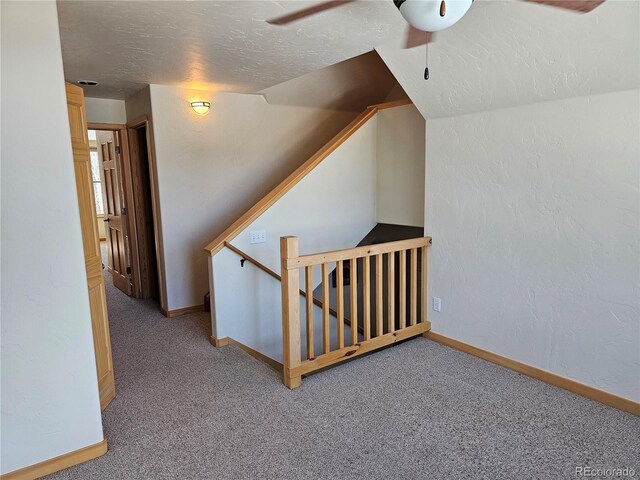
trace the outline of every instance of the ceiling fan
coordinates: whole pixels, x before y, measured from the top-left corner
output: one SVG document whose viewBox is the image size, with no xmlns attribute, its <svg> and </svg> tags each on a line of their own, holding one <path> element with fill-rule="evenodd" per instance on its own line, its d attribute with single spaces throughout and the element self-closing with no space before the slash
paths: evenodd
<svg viewBox="0 0 640 480">
<path fill-rule="evenodd" d="M 434 32 L 446 29 L 460 20 L 467 12 L 474 0 L 392 0 L 409 25 L 405 44 L 405 48 L 410 48 L 434 41 Z M 329 0 L 319 4 L 267 21 L 274 25 L 285 25 L 304 18 L 353 2 L 358 0 Z M 523 0 L 584 13 L 592 11 L 606 0 Z"/>
</svg>

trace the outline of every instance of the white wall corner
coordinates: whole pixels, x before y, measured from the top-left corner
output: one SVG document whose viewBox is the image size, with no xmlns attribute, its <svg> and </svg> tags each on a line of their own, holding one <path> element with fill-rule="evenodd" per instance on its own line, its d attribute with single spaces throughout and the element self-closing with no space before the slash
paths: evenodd
<svg viewBox="0 0 640 480">
<path fill-rule="evenodd" d="M 121 124 L 125 124 L 127 121 L 125 105 L 125 100 L 112 99 L 95 98 L 85 97 L 85 104 L 88 123 Z"/>
<path fill-rule="evenodd" d="M 209 280 L 210 304 L 211 326 L 212 336 L 217 339 L 221 338 L 219 334 L 216 318 L 215 283 L 215 256 L 208 256 Z"/>
</svg>

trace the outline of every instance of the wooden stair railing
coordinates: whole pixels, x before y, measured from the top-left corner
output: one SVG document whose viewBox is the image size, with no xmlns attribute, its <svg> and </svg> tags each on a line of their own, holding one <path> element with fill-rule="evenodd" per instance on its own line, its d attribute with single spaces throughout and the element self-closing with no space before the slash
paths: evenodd
<svg viewBox="0 0 640 480">
<path fill-rule="evenodd" d="M 257 260 L 253 258 L 238 248 L 227 242 L 225 242 L 224 246 L 231 250 L 243 259 L 247 261 L 271 276 L 278 281 L 281 281 L 281 276 Z M 313 304 L 324 310 L 324 301 L 313 297 L 313 289 L 311 289 L 311 295 Z M 338 313 L 335 309 L 329 306 L 328 313 L 337 319 Z M 300 296 L 307 298 L 307 292 L 300 289 L 299 292 Z M 345 322 L 347 325 L 351 325 L 350 319 L 345 317 Z"/>
<path fill-rule="evenodd" d="M 302 375 L 309 373 L 394 343 L 429 331 L 431 325 L 427 318 L 427 250 L 433 240 L 429 237 L 425 237 L 302 256 L 298 255 L 298 237 L 281 237 L 282 302 L 283 310 L 283 383 L 291 389 L 300 387 Z M 337 271 L 337 348 L 332 351 L 328 304 L 324 302 L 322 321 L 322 353 L 314 354 L 314 326 L 311 283 L 313 266 L 321 266 L 323 281 L 323 297 L 328 299 L 330 263 L 335 263 Z M 353 328 L 349 346 L 345 340 L 343 262 L 348 261 L 350 266 L 350 315 L 353 320 L 358 318 L 357 261 L 362 258 L 363 338 L 359 339 L 357 330 Z M 301 360 L 301 317 L 299 296 L 300 269 L 304 269 L 307 292 L 306 313 L 306 331 L 307 359 Z M 399 311 L 397 320 L 395 314 L 396 289 L 395 285 L 396 254 L 398 253 Z M 375 259 L 374 286 L 371 285 L 371 258 Z M 375 318 L 371 319 L 371 300 L 373 294 L 375 302 Z M 387 298 L 383 299 L 383 284 L 387 282 Z M 418 277 L 418 265 L 421 261 L 421 273 Z M 386 280 L 383 267 L 386 263 L 387 267 Z"/>
<path fill-rule="evenodd" d="M 254 205 L 216 238 L 203 249 L 209 256 L 213 256 L 232 240 L 299 182 L 327 157 L 341 145 L 380 110 L 412 104 L 411 100 L 407 99 L 378 104 L 370 106 L 353 120 L 326 144 L 271 191 Z"/>
</svg>

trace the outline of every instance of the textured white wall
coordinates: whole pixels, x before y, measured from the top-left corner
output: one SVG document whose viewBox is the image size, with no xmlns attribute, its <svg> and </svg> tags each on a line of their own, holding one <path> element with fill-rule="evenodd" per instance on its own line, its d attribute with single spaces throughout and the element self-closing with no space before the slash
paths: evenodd
<svg viewBox="0 0 640 480">
<path fill-rule="evenodd" d="M 217 312 L 223 323 L 215 334 L 216 338 L 230 337 L 282 363 L 282 316 L 281 283 L 247 261 L 244 267 L 240 267 L 240 256 L 228 249 L 224 249 L 215 256 L 213 263 L 216 274 L 216 296 L 223 301 L 217 302 Z M 314 348 L 316 352 L 322 352 L 322 310 L 314 305 Z M 306 309 L 305 298 L 300 295 L 301 329 L 301 357 L 306 359 Z M 337 319 L 331 315 L 330 319 L 331 349 L 337 349 Z M 345 339 L 347 346 L 351 337 L 350 326 L 345 325 Z"/>
<path fill-rule="evenodd" d="M 353 248 L 376 224 L 376 159 L 377 117 L 370 120 L 333 152 L 327 158 L 233 240 L 232 244 L 276 272 L 280 273 L 280 236 L 298 235 L 301 255 L 345 248 Z M 219 338 L 229 336 L 277 360 L 282 359 L 281 314 L 280 284 L 257 268 L 240 268 L 240 257 L 226 248 L 211 258 L 215 284 L 214 295 L 213 335 Z M 267 243 L 250 244 L 250 233 L 254 230 L 266 230 Z M 321 281 L 320 268 L 314 270 L 314 286 Z M 314 317 L 319 320 L 321 316 L 319 309 Z M 304 290 L 304 274 L 300 279 Z M 322 336 L 318 330 L 318 340 Z"/>
<path fill-rule="evenodd" d="M 153 124 L 153 118 L 151 105 L 150 86 L 147 86 L 125 100 L 125 105 L 127 122 L 132 122 L 146 116 L 148 123 L 148 132 L 150 144 L 151 156 L 155 161 L 155 140 Z M 160 287 L 166 293 L 166 270 L 164 258 L 164 251 L 157 251 L 158 261 L 158 265 L 161 275 L 159 280 L 161 284 Z M 160 227 L 155 232 L 159 243 L 163 243 L 162 218 L 162 213 L 159 209 L 154 212 L 155 221 Z M 158 185 L 157 169 L 155 165 L 150 165 L 150 175 L 152 175 L 154 184 Z M 165 297 L 164 302 L 161 306 L 164 310 L 169 310 L 166 304 L 167 300 Z"/>
<path fill-rule="evenodd" d="M 376 157 L 377 117 L 374 116 L 324 160 L 309 174 L 236 237 L 231 243 L 275 271 L 280 271 L 280 236 L 294 235 L 300 237 L 300 254 L 312 253 L 354 247 L 376 224 Z M 250 232 L 256 230 L 266 230 L 267 243 L 250 244 Z"/>
<path fill-rule="evenodd" d="M 640 138 L 640 91 L 636 90 L 583 97 L 442 119 L 427 121 L 426 214 L 426 233 L 435 239 L 430 254 L 430 296 L 442 297 L 442 313 L 429 311 L 434 331 L 505 356 L 636 401 L 640 400 Z"/>
<path fill-rule="evenodd" d="M 88 123 L 125 124 L 127 120 L 124 100 L 107 99 L 99 98 L 91 98 L 85 97 L 85 104 Z M 89 87 L 85 87 L 85 95 L 90 92 Z"/>
<path fill-rule="evenodd" d="M 425 149 L 425 121 L 414 105 L 399 107 L 382 110 L 377 113 L 378 130 L 377 139 L 377 221 L 381 223 L 387 223 L 399 225 L 423 226 L 424 222 Z"/>
<path fill-rule="evenodd" d="M 100 442 L 103 438 L 88 297 L 64 86 L 64 79 L 55 2 L 1 2 L 1 101 L 2 105 L 1 248 L 1 412 L 0 431 L 1 442 L 0 467 L 3 474 Z M 33 141 L 34 118 L 40 127 L 37 141 Z"/>
<path fill-rule="evenodd" d="M 126 119 L 128 122 L 136 120 L 137 118 L 145 115 L 150 119 L 152 115 L 151 109 L 150 88 L 151 87 L 147 86 L 129 97 L 124 101 L 125 105 Z"/>
<path fill-rule="evenodd" d="M 206 245 L 349 122 L 355 114 L 307 107 L 271 106 L 260 95 L 251 95 L 190 91 L 173 87 L 151 85 L 150 90 L 157 169 L 167 285 L 168 309 L 172 310 L 202 303 L 203 296 L 209 288 L 206 256 L 201 249 Z M 211 101 L 213 107 L 207 116 L 199 116 L 192 111 L 189 102 L 197 99 Z"/>
</svg>

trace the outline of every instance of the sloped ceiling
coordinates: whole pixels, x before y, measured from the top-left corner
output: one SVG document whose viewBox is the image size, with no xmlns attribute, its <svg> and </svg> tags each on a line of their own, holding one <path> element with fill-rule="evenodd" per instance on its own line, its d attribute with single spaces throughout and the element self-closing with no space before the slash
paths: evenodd
<svg viewBox="0 0 640 480">
<path fill-rule="evenodd" d="M 307 74 L 268 88 L 262 91 L 269 103 L 334 109 L 360 112 L 369 105 L 383 102 L 394 88 L 399 88 L 397 81 L 376 52 L 370 52 L 319 70 L 315 70 Z"/>
<path fill-rule="evenodd" d="M 556 8 L 515 1 L 479 1 L 475 2 L 467 15 L 457 24 L 439 34 L 436 42 L 429 47 L 430 80 L 424 81 L 425 48 L 402 50 L 397 42 L 378 47 L 378 52 L 425 118 L 445 117 L 564 98 L 640 88 L 640 1 L 609 0 L 592 12 L 582 15 Z"/>
</svg>

